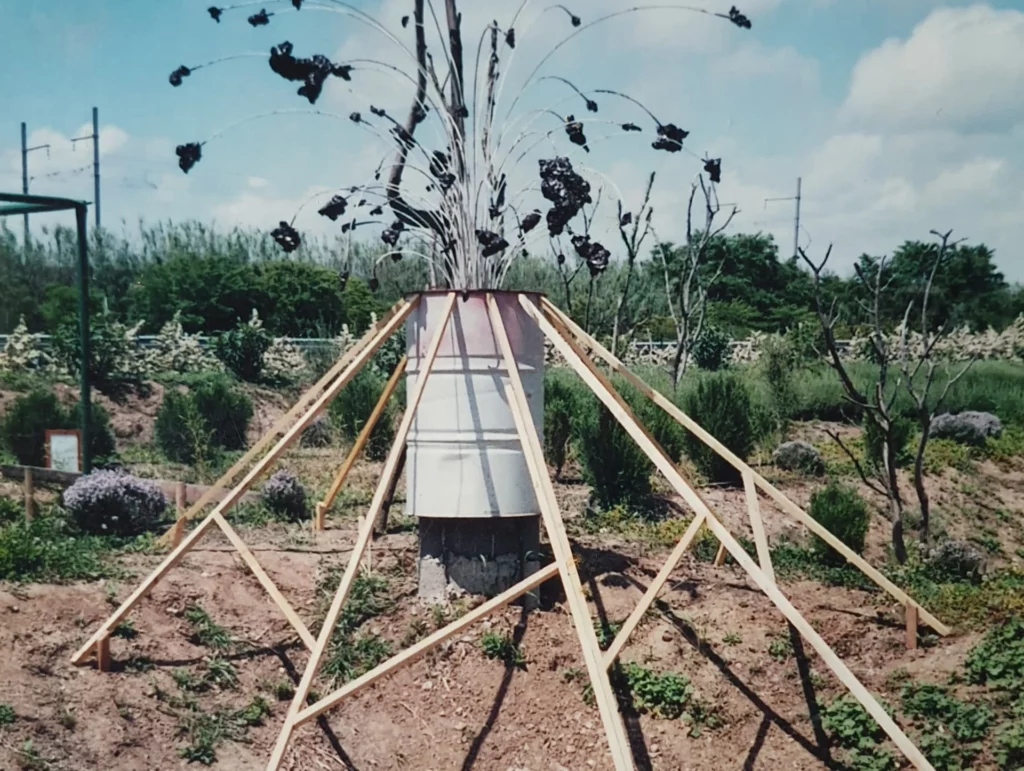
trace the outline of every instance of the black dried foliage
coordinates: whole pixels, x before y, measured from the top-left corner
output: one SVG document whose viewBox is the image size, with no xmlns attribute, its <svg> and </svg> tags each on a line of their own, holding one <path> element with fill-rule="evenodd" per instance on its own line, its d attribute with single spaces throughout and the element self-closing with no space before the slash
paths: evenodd
<svg viewBox="0 0 1024 771">
<path fill-rule="evenodd" d="M 710 181 L 718 184 L 721 180 L 721 158 L 715 159 L 704 159 L 704 171 L 709 174 Z"/>
<path fill-rule="evenodd" d="M 400 220 L 396 220 L 381 234 L 381 240 L 386 244 L 392 247 L 395 247 L 400 235 L 404 229 L 404 225 Z"/>
<path fill-rule="evenodd" d="M 565 257 L 563 253 L 559 253 L 556 258 L 556 263 L 560 266 L 564 265 L 565 261 Z"/>
<path fill-rule="evenodd" d="M 350 276 L 350 272 L 347 270 L 339 271 L 338 275 L 339 289 L 340 291 L 344 291 Z"/>
<path fill-rule="evenodd" d="M 185 65 L 181 65 L 170 74 L 169 81 L 172 86 L 177 87 L 181 85 L 183 78 L 188 76 L 191 74 L 191 70 Z"/>
<path fill-rule="evenodd" d="M 510 49 L 514 49 L 516 44 L 516 39 L 515 32 L 514 28 L 510 28 L 506 33 L 505 38 L 506 43 Z"/>
<path fill-rule="evenodd" d="M 493 199 L 489 208 L 489 215 L 493 220 L 500 216 L 505 204 L 507 185 L 507 179 L 505 174 L 502 174 L 498 182 L 496 198 Z"/>
<path fill-rule="evenodd" d="M 410 15 L 406 15 L 401 18 L 401 24 L 403 28 L 406 28 L 410 19 Z"/>
<path fill-rule="evenodd" d="M 370 110 L 372 114 L 378 117 L 386 117 L 386 111 L 382 108 L 377 108 L 371 105 Z"/>
<path fill-rule="evenodd" d="M 336 221 L 339 217 L 345 213 L 348 203 L 347 199 L 339 195 L 334 195 L 327 204 L 318 210 L 319 214 L 328 218 L 332 221 Z"/>
<path fill-rule="evenodd" d="M 299 247 L 301 240 L 299 233 L 288 223 L 284 221 L 280 221 L 278 227 L 271 232 L 271 236 L 286 254 L 294 251 Z"/>
<path fill-rule="evenodd" d="M 620 218 L 620 226 L 625 227 L 632 223 L 632 212 L 625 212 Z"/>
<path fill-rule="evenodd" d="M 508 248 L 509 244 L 504 238 L 493 232 L 485 230 L 478 229 L 475 234 L 483 248 L 482 253 L 483 258 L 490 257 Z"/>
<path fill-rule="evenodd" d="M 538 209 L 526 215 L 521 222 L 521 229 L 524 234 L 530 232 L 539 224 L 541 217 L 541 213 Z"/>
<path fill-rule="evenodd" d="M 261 9 L 261 11 L 248 17 L 248 23 L 254 27 L 263 26 L 268 25 L 270 20 L 269 18 L 270 14 L 264 9 Z"/>
<path fill-rule="evenodd" d="M 626 122 L 621 126 L 624 131 L 631 132 L 639 132 L 643 130 L 638 126 L 630 122 Z"/>
<path fill-rule="evenodd" d="M 540 159 L 539 164 L 542 183 L 541 190 L 543 197 L 554 205 L 545 215 L 550 236 L 561 235 L 565 227 L 579 212 L 583 206 L 593 202 L 590 193 L 590 184 L 572 168 L 570 161 L 562 156 L 551 159 Z"/>
<path fill-rule="evenodd" d="M 296 11 L 301 10 L 302 0 L 292 0 L 292 4 Z"/>
<path fill-rule="evenodd" d="M 575 15 L 571 15 L 571 22 L 573 27 L 579 27 L 581 24 L 581 18 Z"/>
<path fill-rule="evenodd" d="M 450 170 L 450 156 L 443 151 L 435 150 L 431 155 L 429 165 L 430 174 L 438 180 L 439 186 L 444 193 L 455 183 L 455 176 Z"/>
<path fill-rule="evenodd" d="M 589 236 L 581 235 L 574 235 L 571 240 L 578 255 L 585 260 L 592 276 L 596 276 L 607 269 L 610 258 L 610 252 L 600 242 L 591 242 Z"/>
<path fill-rule="evenodd" d="M 359 223 L 354 220 L 350 222 L 343 223 L 340 229 L 342 234 L 349 232 L 350 230 L 354 231 Z"/>
<path fill-rule="evenodd" d="M 669 123 L 657 127 L 658 139 L 651 144 L 654 149 L 663 150 L 674 153 L 682 149 L 684 139 L 688 136 L 689 132 Z"/>
<path fill-rule="evenodd" d="M 589 98 L 585 98 L 587 110 L 591 112 L 597 113 L 599 108 L 597 102 Z"/>
<path fill-rule="evenodd" d="M 219 24 L 223 9 L 216 7 L 209 7 L 207 10 L 212 19 Z"/>
<path fill-rule="evenodd" d="M 370 215 L 377 216 L 381 216 L 383 213 L 383 207 L 379 205 L 370 210 Z"/>
<path fill-rule="evenodd" d="M 585 151 L 589 152 L 589 148 L 587 145 L 587 141 L 583 131 L 583 126 L 581 122 L 576 121 L 574 115 L 568 115 L 566 119 L 565 131 L 572 143 L 582 147 Z"/>
<path fill-rule="evenodd" d="M 357 123 L 357 124 L 362 122 L 362 115 L 357 111 L 350 113 L 349 118 L 352 122 Z"/>
<path fill-rule="evenodd" d="M 379 287 L 379 281 L 376 276 L 372 276 L 368 282 L 368 288 L 373 292 L 377 291 Z"/>
<path fill-rule="evenodd" d="M 184 173 L 188 173 L 201 158 L 202 154 L 200 143 L 192 142 L 176 146 L 176 153 L 178 157 L 178 165 Z"/>
<path fill-rule="evenodd" d="M 733 5 L 728 12 L 728 19 L 737 26 L 741 28 L 750 29 L 752 25 L 748 17 L 743 14 Z"/>
<path fill-rule="evenodd" d="M 296 93 L 307 98 L 311 105 L 317 101 L 327 78 L 332 75 L 347 81 L 351 80 L 351 66 L 334 64 L 325 55 L 317 54 L 310 58 L 297 58 L 292 55 L 293 45 L 286 41 L 271 49 L 269 62 L 272 70 L 287 80 L 304 82 Z"/>
</svg>

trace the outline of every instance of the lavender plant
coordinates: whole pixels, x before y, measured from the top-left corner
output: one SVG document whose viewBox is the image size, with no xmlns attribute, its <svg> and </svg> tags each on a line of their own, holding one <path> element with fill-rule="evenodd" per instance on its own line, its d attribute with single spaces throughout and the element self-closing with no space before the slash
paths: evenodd
<svg viewBox="0 0 1024 771">
<path fill-rule="evenodd" d="M 157 485 L 151 481 L 137 478 L 120 471 L 100 471 L 82 477 L 63 493 L 62 505 L 71 515 L 81 530 L 88 533 L 124 536 L 136 535 L 153 528 L 160 522 L 167 505 L 166 499 Z"/>
<path fill-rule="evenodd" d="M 366 225 L 385 225 L 379 237 L 388 248 L 375 264 L 371 289 L 377 284 L 377 270 L 385 260 L 409 257 L 426 260 L 433 284 L 466 291 L 501 286 L 513 261 L 545 240 L 564 265 L 564 254 L 574 252 L 594 277 L 607 269 L 611 251 L 592 236 L 591 225 L 604 187 L 617 188 L 608 178 L 578 162 L 593 146 L 620 133 L 651 132 L 651 149 L 669 153 L 690 152 L 683 143 L 690 132 L 657 116 L 632 96 L 608 89 L 582 90 L 565 78 L 540 73 L 552 55 L 585 31 L 628 14 L 658 10 L 694 12 L 721 18 L 747 30 L 752 22 L 734 6 L 724 14 L 684 5 L 664 4 L 625 8 L 586 22 L 561 4 L 549 5 L 528 25 L 522 19 L 532 0 L 522 0 L 512 17 L 500 25 L 497 19 L 480 31 L 472 66 L 468 64 L 458 0 L 443 0 L 443 27 L 434 0 L 410 0 L 412 15 L 401 17 L 403 31 L 412 25 L 413 48 L 353 2 L 330 0 L 316 3 L 290 0 L 290 8 L 248 15 L 248 23 L 256 28 L 285 21 L 289 13 L 319 11 L 340 14 L 388 40 L 408 63 L 403 68 L 374 57 L 336 63 L 323 54 L 301 55 L 290 40 L 270 48 L 268 63 L 275 75 L 299 85 L 296 94 L 315 106 L 330 79 L 358 83 L 361 71 L 380 72 L 416 89 L 407 117 L 400 120 L 376 104 L 357 104 L 347 117 L 317 109 L 278 110 L 244 119 L 202 141 L 185 142 L 175 148 L 180 169 L 187 174 L 202 160 L 204 148 L 234 126 L 271 115 L 303 112 L 350 122 L 391 146 L 368 181 L 314 195 L 321 205 L 317 211 L 349 234 Z M 567 34 L 540 58 L 502 116 L 499 112 L 517 44 L 530 35 L 538 19 L 551 26 L 563 18 L 570 24 Z M 567 100 L 580 100 L 587 114 L 601 111 L 597 97 L 627 104 L 646 128 L 633 120 L 584 118 L 554 110 L 563 103 L 512 115 L 526 93 L 543 82 L 556 82 L 568 87 Z M 295 226 L 298 213 L 280 222 L 269 234 L 286 254 L 300 248 L 303 238 Z M 227 57 L 199 65 L 177 67 L 168 79 L 177 88 L 198 70 L 243 56 L 268 57 L 257 53 Z M 721 158 L 698 158 L 713 187 L 721 178 Z M 427 42 L 428 12 L 437 35 L 443 66 L 438 66 Z M 536 178 L 530 183 L 516 188 L 517 170 L 536 159 Z M 246 2 L 207 9 L 217 24 L 230 12 L 254 5 Z M 413 194 L 403 182 L 407 171 L 424 181 L 425 191 Z M 439 142 L 426 138 L 422 125 L 432 126 Z M 535 158 L 541 147 L 551 149 L 551 156 Z M 613 129 L 609 136 L 593 135 L 607 126 Z"/>
<path fill-rule="evenodd" d="M 274 473 L 265 484 L 262 491 L 262 499 L 267 508 L 276 515 L 288 521 L 296 522 L 305 519 L 308 515 L 306 492 L 294 474 L 286 470 L 282 469 Z"/>
</svg>

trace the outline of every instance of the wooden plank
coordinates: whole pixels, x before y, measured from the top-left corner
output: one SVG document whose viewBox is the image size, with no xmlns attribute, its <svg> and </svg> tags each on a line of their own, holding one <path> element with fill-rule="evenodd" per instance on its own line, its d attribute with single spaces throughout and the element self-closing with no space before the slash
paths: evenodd
<svg viewBox="0 0 1024 771">
<path fill-rule="evenodd" d="M 408 451 L 406 446 L 403 450 L 398 466 L 386 493 L 383 505 L 374 525 L 374 532 L 375 536 L 384 535 L 387 530 L 389 513 L 395 497 L 397 486 L 399 482 L 405 466 Z"/>
<path fill-rule="evenodd" d="M 336 706 L 346 698 L 364 689 L 379 679 L 414 662 L 425 653 L 462 632 L 468 627 L 542 583 L 558 575 L 559 569 L 556 564 L 550 564 L 441 629 L 408 648 L 369 672 L 348 683 L 297 714 L 294 723 L 296 727 L 312 720 Z"/>
<path fill-rule="evenodd" d="M 238 474 L 264 449 L 316 400 L 334 379 L 345 370 L 373 344 L 377 341 L 384 329 L 394 329 L 393 320 L 399 315 L 404 319 L 415 305 L 415 301 L 411 304 L 402 300 L 397 303 L 351 348 L 309 389 L 299 399 L 286 414 L 280 417 L 266 433 L 229 468 L 199 500 L 195 502 L 182 517 L 187 520 L 195 518 L 205 506 L 214 501 L 216 495 L 215 490 L 229 488 Z M 173 538 L 174 526 L 156 542 L 166 544 Z"/>
<path fill-rule="evenodd" d="M 394 369 L 369 417 L 357 436 L 350 450 L 339 469 L 325 497 L 318 505 L 314 528 L 319 530 L 323 530 L 323 516 L 333 503 L 353 465 L 367 443 L 374 428 L 385 410 L 388 401 L 393 393 L 406 369 L 407 363 L 407 356 L 403 355 Z"/>
<path fill-rule="evenodd" d="M 909 651 L 917 648 L 918 628 L 918 611 L 916 606 L 909 604 L 906 608 L 906 647 Z"/>
<path fill-rule="evenodd" d="M 79 663 L 100 636 L 107 633 L 185 554 L 214 520 L 214 515 L 221 514 L 240 499 L 251 485 L 284 451 L 299 435 L 315 416 L 345 385 L 404 320 L 415 304 L 407 304 L 401 312 L 392 317 L 370 345 L 365 348 L 309 409 L 306 414 L 293 425 L 278 442 L 198 526 L 168 556 L 164 561 L 116 611 L 72 658 L 72 663 Z"/>
<path fill-rule="evenodd" d="M 722 566 L 724 563 L 727 556 L 727 552 L 724 546 L 720 544 L 716 553 L 713 564 L 716 566 Z"/>
<path fill-rule="evenodd" d="M 107 634 L 100 637 L 96 642 L 96 654 L 97 670 L 103 672 L 108 672 L 111 668 L 110 639 L 110 635 Z"/>
<path fill-rule="evenodd" d="M 761 515 L 756 487 L 750 469 L 744 469 L 742 473 L 746 502 L 760 567 L 774 584 L 775 576 L 771 560 L 770 550 Z"/>
<path fill-rule="evenodd" d="M 586 345 L 614 371 L 623 376 L 628 382 L 653 401 L 678 422 L 716 451 L 728 462 L 740 471 L 749 470 L 757 487 L 774 500 L 784 511 L 831 545 L 837 551 L 901 604 L 905 605 L 912 604 L 918 608 L 920 618 L 943 637 L 949 635 L 952 630 L 924 608 L 911 597 L 823 527 L 786 496 L 706 431 L 669 399 L 654 389 L 633 373 L 618 359 L 602 345 L 578 326 L 551 302 L 542 297 L 542 303 L 547 315 L 571 331 L 574 336 Z"/>
<path fill-rule="evenodd" d="M 24 481 L 26 473 L 31 474 L 33 484 L 52 484 L 65 487 L 71 486 L 81 477 L 82 473 L 64 471 L 39 467 L 33 467 L 17 465 L 0 465 L 0 476 L 16 481 Z"/>
<path fill-rule="evenodd" d="M 705 514 L 708 526 L 733 557 L 747 572 L 757 585 L 810 644 L 856 699 L 870 714 L 914 766 L 922 771 L 935 771 L 930 763 L 863 685 L 744 550 L 732 535 L 717 519 L 705 501 L 683 479 L 666 453 L 635 418 L 626 404 L 604 377 L 571 340 L 563 338 L 546 318 L 537 319 L 542 329 L 570 365 L 585 381 L 662 473 L 673 488 L 696 511 Z"/>
<path fill-rule="evenodd" d="M 705 519 L 703 514 L 698 513 L 694 518 L 683 535 L 633 611 L 627 619 L 604 655 L 604 663 L 606 667 L 611 666 L 635 629 L 686 552 L 692 544 L 704 523 Z"/>
<path fill-rule="evenodd" d="M 368 511 L 362 522 L 347 566 L 335 595 L 290 706 L 267 767 L 267 771 L 277 771 L 282 761 L 295 726 L 295 717 L 303 707 L 325 650 L 356 575 L 361 560 L 371 539 L 373 526 L 402 451 L 431 369 L 441 344 L 457 297 L 453 291 L 448 296 L 437 331 L 429 347 L 423 362 L 423 371 L 417 378 L 404 415 L 398 429 Z"/>
<path fill-rule="evenodd" d="M 26 467 L 24 471 L 23 482 L 25 517 L 26 521 L 31 521 L 34 516 L 34 490 L 33 471 L 31 467 Z"/>
<path fill-rule="evenodd" d="M 298 634 L 308 649 L 312 650 L 317 642 L 301 619 L 280 592 L 276 585 L 258 562 L 250 550 L 227 521 L 223 517 L 220 513 L 214 513 L 213 518 L 240 555 L 243 560 Z"/>
<path fill-rule="evenodd" d="M 586 601 L 543 455 L 543 450 L 532 419 L 526 394 L 519 374 L 518 367 L 499 309 L 492 295 L 488 295 L 487 302 L 492 328 L 502 353 L 509 381 L 506 387 L 507 400 L 514 419 L 556 563 L 560 571 L 572 617 L 603 724 L 615 768 L 619 771 L 631 771 L 635 768 L 630 748 L 598 643 L 594 626 Z M 533 305 L 521 295 L 520 302 L 524 307 Z"/>
</svg>

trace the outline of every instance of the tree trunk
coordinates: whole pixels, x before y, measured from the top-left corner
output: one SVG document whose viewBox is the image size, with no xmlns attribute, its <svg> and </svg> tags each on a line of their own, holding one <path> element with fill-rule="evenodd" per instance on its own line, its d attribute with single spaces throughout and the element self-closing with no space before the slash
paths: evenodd
<svg viewBox="0 0 1024 771">
<path fill-rule="evenodd" d="M 926 545 L 930 539 L 930 501 L 924 484 L 923 473 L 923 465 L 925 449 L 930 436 L 931 415 L 925 412 L 920 415 L 921 433 L 914 464 L 914 485 L 919 504 L 921 517 L 920 541 Z"/>
<path fill-rule="evenodd" d="M 618 344 L 622 315 L 628 296 L 634 265 L 634 260 L 630 259 L 628 265 L 625 282 L 622 293 L 617 303 L 613 329 L 611 352 L 614 356 L 619 357 Z"/>
<path fill-rule="evenodd" d="M 904 537 L 902 512 L 897 502 L 890 500 L 890 514 L 892 525 L 892 545 L 895 556 L 899 564 L 904 564 L 907 559 L 907 555 Z"/>
</svg>

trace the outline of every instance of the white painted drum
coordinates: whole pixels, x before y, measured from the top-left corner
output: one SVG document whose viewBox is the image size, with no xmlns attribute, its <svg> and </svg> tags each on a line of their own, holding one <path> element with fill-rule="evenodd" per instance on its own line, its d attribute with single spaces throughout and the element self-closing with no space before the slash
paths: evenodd
<svg viewBox="0 0 1024 771">
<path fill-rule="evenodd" d="M 537 516 L 539 510 L 513 418 L 504 390 L 509 378 L 488 316 L 485 292 L 472 292 L 457 298 L 407 439 L 406 475 L 407 489 L 406 513 L 413 516 L 439 518 L 475 518 Z M 540 295 L 505 292 L 494 292 L 518 366 L 538 435 L 543 437 L 543 409 L 544 337 L 538 326 L 519 304 L 520 295 L 537 305 Z M 408 364 L 406 380 L 407 394 L 412 394 L 428 348 L 439 324 L 447 297 L 445 292 L 426 292 L 406 322 Z"/>
</svg>

